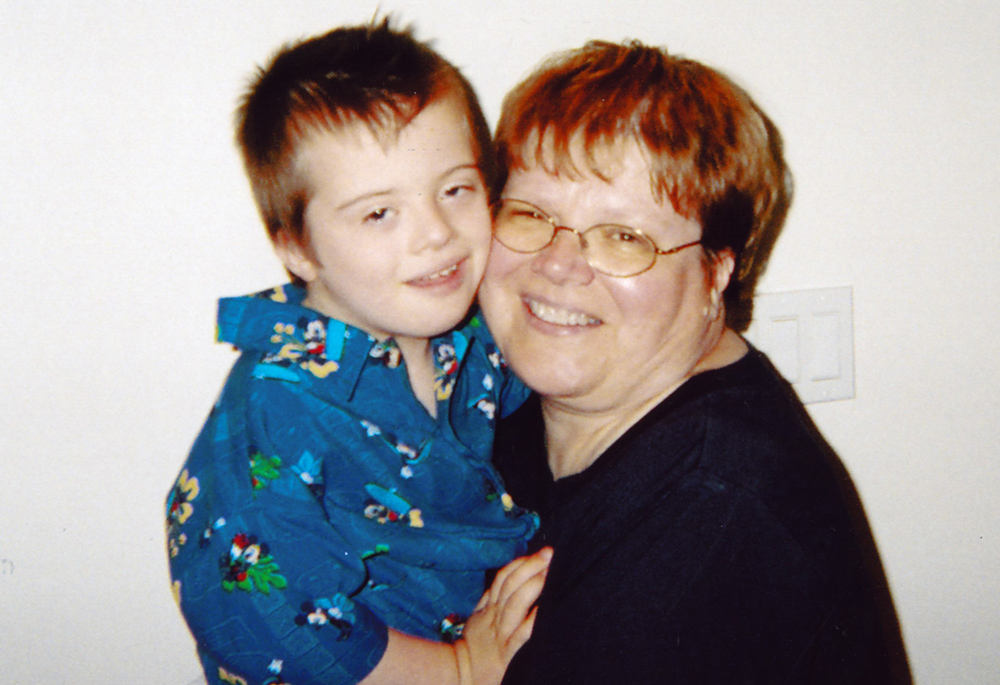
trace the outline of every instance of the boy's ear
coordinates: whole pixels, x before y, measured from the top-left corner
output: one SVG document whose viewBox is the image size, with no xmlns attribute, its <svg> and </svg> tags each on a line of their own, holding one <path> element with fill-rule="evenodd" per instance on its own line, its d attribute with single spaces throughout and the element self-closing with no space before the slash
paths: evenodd
<svg viewBox="0 0 1000 685">
<path fill-rule="evenodd" d="M 275 236 L 274 246 L 275 252 L 288 271 L 306 283 L 312 282 L 316 277 L 318 269 L 309 249 L 303 242 L 290 236 L 285 231 L 281 231 Z"/>
</svg>

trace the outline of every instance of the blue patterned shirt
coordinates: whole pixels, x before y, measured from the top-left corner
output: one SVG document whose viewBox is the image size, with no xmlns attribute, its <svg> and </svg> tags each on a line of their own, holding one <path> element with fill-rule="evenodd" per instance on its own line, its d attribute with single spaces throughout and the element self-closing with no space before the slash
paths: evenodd
<svg viewBox="0 0 1000 685">
<path fill-rule="evenodd" d="M 413 395 L 399 347 L 302 306 L 303 289 L 285 285 L 258 295 L 220 300 L 217 337 L 242 351 L 167 500 L 167 532 L 171 574 L 178 602 L 196 641 L 209 682 L 295 685 L 355 683 L 372 671 L 386 649 L 387 627 L 433 640 L 454 640 L 484 590 L 486 574 L 524 552 L 537 527 L 537 516 L 514 506 L 490 462 L 495 419 L 520 405 L 528 393 L 503 364 L 485 325 L 475 316 L 466 326 L 430 341 L 435 363 L 436 420 Z"/>
</svg>

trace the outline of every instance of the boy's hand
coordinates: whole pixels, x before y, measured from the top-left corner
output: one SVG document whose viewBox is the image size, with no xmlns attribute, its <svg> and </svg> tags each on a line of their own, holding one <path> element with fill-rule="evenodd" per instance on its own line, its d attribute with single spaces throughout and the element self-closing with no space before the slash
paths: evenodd
<svg viewBox="0 0 1000 685">
<path fill-rule="evenodd" d="M 466 622 L 462 639 L 455 645 L 462 685 L 492 685 L 500 683 L 507 666 L 517 651 L 530 637 L 535 617 L 533 606 L 541 591 L 552 555 L 552 548 L 545 548 L 533 555 L 516 559 L 498 572 L 490 589 L 483 595 L 474 613 Z"/>
</svg>

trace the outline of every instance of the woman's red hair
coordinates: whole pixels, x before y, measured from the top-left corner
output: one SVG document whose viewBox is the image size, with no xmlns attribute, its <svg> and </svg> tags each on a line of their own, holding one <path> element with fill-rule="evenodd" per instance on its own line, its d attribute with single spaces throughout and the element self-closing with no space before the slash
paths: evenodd
<svg viewBox="0 0 1000 685">
<path fill-rule="evenodd" d="M 753 290 L 784 220 L 791 197 L 791 177 L 783 158 L 781 138 L 776 128 L 745 91 L 717 71 L 702 64 L 635 41 L 619 44 L 595 41 L 550 58 L 505 97 L 495 140 L 503 179 L 509 171 L 542 164 L 553 173 L 572 175 L 587 172 L 606 177 L 598 159 L 621 143 L 636 142 L 649 160 L 652 192 L 660 201 L 667 197 L 677 213 L 701 223 L 703 245 L 710 254 L 731 249 L 737 265 L 725 294 L 728 325 L 740 332 L 751 322 Z M 581 143 L 587 170 L 577 169 L 573 155 Z"/>
</svg>

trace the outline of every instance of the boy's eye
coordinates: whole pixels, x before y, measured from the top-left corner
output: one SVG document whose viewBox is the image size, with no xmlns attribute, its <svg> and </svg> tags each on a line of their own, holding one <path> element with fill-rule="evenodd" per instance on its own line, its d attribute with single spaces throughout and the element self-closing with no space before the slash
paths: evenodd
<svg viewBox="0 0 1000 685">
<path fill-rule="evenodd" d="M 482 182 L 477 172 L 472 173 L 465 172 L 458 174 L 449 181 L 444 186 L 441 192 L 442 197 L 449 198 L 459 197 L 469 194 L 474 194 L 480 191 L 483 187 Z"/>
<path fill-rule="evenodd" d="M 366 223 L 378 223 L 387 219 L 391 211 L 389 208 L 382 207 L 374 210 L 365 215 L 363 221 Z"/>
<path fill-rule="evenodd" d="M 457 185 L 450 186 L 445 189 L 443 194 L 447 197 L 455 197 L 467 192 L 471 192 L 475 190 L 475 186 L 471 184 L 455 184 Z"/>
</svg>

